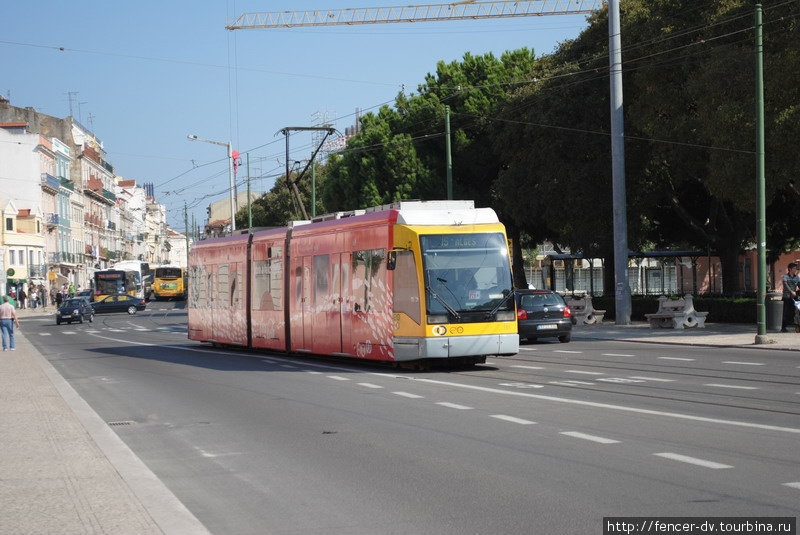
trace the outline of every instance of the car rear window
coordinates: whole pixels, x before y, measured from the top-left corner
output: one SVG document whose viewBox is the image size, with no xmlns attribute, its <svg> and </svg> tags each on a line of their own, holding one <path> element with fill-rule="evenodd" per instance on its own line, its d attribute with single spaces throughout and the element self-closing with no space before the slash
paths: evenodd
<svg viewBox="0 0 800 535">
<path fill-rule="evenodd" d="M 564 305 L 563 301 L 559 295 L 547 293 L 548 294 L 536 294 L 522 295 L 521 297 L 520 304 L 521 308 L 527 309 L 531 309 L 544 306 L 553 306 Z"/>
</svg>

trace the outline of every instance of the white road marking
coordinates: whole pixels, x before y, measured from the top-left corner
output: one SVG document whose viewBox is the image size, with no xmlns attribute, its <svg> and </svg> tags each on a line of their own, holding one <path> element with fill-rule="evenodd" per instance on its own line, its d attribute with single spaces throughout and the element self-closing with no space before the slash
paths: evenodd
<svg viewBox="0 0 800 535">
<path fill-rule="evenodd" d="M 591 441 L 603 444 L 619 443 L 619 441 L 602 437 L 582 433 L 578 432 L 561 432 L 561 434 L 577 438 Z"/>
<path fill-rule="evenodd" d="M 95 330 L 87 330 L 83 332 L 90 333 L 98 333 L 101 331 Z"/>
<path fill-rule="evenodd" d="M 529 389 L 544 388 L 543 385 L 534 384 L 519 382 L 509 382 L 507 383 L 499 383 L 499 386 L 505 386 L 519 388 L 525 388 Z"/>
<path fill-rule="evenodd" d="M 320 375 L 323 373 L 318 371 L 312 370 L 302 370 L 305 372 L 311 374 Z"/>
<path fill-rule="evenodd" d="M 518 348 L 522 351 L 536 351 L 539 349 L 535 348 L 521 347 L 522 348 Z"/>
<path fill-rule="evenodd" d="M 373 383 L 357 383 L 358 385 L 363 386 L 367 388 L 376 389 L 382 389 L 383 387 L 379 385 L 371 384 Z"/>
<path fill-rule="evenodd" d="M 565 372 L 570 373 L 582 374 L 589 375 L 604 375 L 604 373 L 598 372 L 585 371 L 577 370 L 565 370 Z"/>
<path fill-rule="evenodd" d="M 442 406 L 455 409 L 464 410 L 470 410 L 473 408 L 471 407 L 453 403 L 445 402 L 438 402 L 435 404 Z"/>
<path fill-rule="evenodd" d="M 605 353 L 604 353 L 600 355 L 602 355 L 603 356 L 624 357 L 633 357 L 636 355 L 626 354 L 625 354 Z"/>
<path fill-rule="evenodd" d="M 547 384 L 550 384 L 562 386 L 568 386 L 591 385 L 596 384 L 591 382 L 577 381 L 572 380 L 568 381 L 552 381 Z"/>
<path fill-rule="evenodd" d="M 514 365 L 509 367 L 514 368 L 529 369 L 538 370 L 546 369 L 547 368 L 535 366 L 518 365 Z"/>
<path fill-rule="evenodd" d="M 658 357 L 658 359 L 666 360 L 685 361 L 693 361 L 696 359 L 687 358 L 667 357 Z"/>
<path fill-rule="evenodd" d="M 110 332 L 126 332 L 126 330 L 120 329 L 114 329 L 110 328 L 106 330 Z"/>
<path fill-rule="evenodd" d="M 711 383 L 709 384 L 704 384 L 703 386 L 715 387 L 722 388 L 738 389 L 747 390 L 757 390 L 759 387 L 743 386 L 733 385 L 719 384 L 715 384 Z"/>
<path fill-rule="evenodd" d="M 704 467 L 714 469 L 720 469 L 733 468 L 733 466 L 715 462 L 696 458 L 678 454 L 665 452 L 666 453 L 656 453 L 652 455 L 678 461 Z"/>
<path fill-rule="evenodd" d="M 765 365 L 764 363 L 752 362 L 731 361 L 723 361 L 724 364 L 746 365 L 755 366 L 761 366 Z"/>
<path fill-rule="evenodd" d="M 49 336 L 52 334 L 50 333 L 40 333 L 40 336 Z"/>
<path fill-rule="evenodd" d="M 410 393 L 400 391 L 392 392 L 392 393 L 399 396 L 408 398 L 413 399 L 420 399 L 425 397 L 423 396 L 422 396 Z"/>
<path fill-rule="evenodd" d="M 656 378 L 652 377 L 638 376 L 630 376 L 631 379 L 635 379 L 647 381 L 664 382 L 674 382 L 674 380 L 670 379 Z"/>
<path fill-rule="evenodd" d="M 600 382 L 606 382 L 610 383 L 623 384 L 640 383 L 645 382 L 645 380 L 629 378 L 598 378 L 597 381 Z"/>
<path fill-rule="evenodd" d="M 73 331 L 65 331 L 61 334 L 70 335 L 72 335 L 77 334 Z"/>
<path fill-rule="evenodd" d="M 336 380 L 343 381 L 348 381 L 351 379 L 343 377 L 334 375 L 330 375 L 326 377 Z"/>
<path fill-rule="evenodd" d="M 489 415 L 493 418 L 513 423 L 524 425 L 529 425 L 536 424 L 536 422 L 531 421 L 511 416 L 505 415 L 497 414 L 495 415 Z"/>
<path fill-rule="evenodd" d="M 577 354 L 581 354 L 584 352 L 580 351 L 562 350 L 554 350 L 553 352 L 560 353 Z"/>
<path fill-rule="evenodd" d="M 784 483 L 783 485 L 788 487 L 798 489 L 800 490 L 800 482 L 787 482 L 789 483 Z"/>
</svg>

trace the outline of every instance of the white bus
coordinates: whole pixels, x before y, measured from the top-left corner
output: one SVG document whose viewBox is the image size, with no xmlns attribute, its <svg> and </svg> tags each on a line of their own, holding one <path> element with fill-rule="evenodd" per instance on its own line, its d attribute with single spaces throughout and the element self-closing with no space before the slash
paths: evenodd
<svg viewBox="0 0 800 535">
<path fill-rule="evenodd" d="M 150 265 L 146 262 L 131 260 L 127 260 L 116 263 L 110 269 L 128 271 L 133 271 L 139 274 L 139 279 L 141 282 L 141 286 L 136 296 L 149 300 L 152 293 L 153 275 Z"/>
</svg>

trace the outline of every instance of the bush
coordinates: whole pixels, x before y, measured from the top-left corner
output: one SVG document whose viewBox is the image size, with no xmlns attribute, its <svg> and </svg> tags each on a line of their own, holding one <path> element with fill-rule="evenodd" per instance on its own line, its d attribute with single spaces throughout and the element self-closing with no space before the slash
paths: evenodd
<svg viewBox="0 0 800 535">
<path fill-rule="evenodd" d="M 708 312 L 707 321 L 723 323 L 756 323 L 756 299 L 751 297 L 747 298 L 731 298 L 716 296 L 700 296 L 694 298 L 694 306 L 697 311 Z M 634 295 L 631 300 L 631 321 L 646 321 L 645 314 L 654 313 L 658 310 L 658 296 L 644 296 Z M 592 304 L 595 309 L 606 310 L 605 319 L 615 319 L 615 300 L 613 295 L 593 297 Z"/>
</svg>

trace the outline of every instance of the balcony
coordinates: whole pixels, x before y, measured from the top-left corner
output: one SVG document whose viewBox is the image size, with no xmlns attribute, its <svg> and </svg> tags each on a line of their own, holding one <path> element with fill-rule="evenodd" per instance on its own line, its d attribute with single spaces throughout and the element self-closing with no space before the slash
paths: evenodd
<svg viewBox="0 0 800 535">
<path fill-rule="evenodd" d="M 116 203 L 116 198 L 117 198 L 115 194 L 103 188 L 102 193 L 102 194 L 105 198 L 114 203 Z"/>
<path fill-rule="evenodd" d="M 101 220 L 99 215 L 97 215 L 86 213 L 84 216 L 84 222 L 98 227 L 104 227 L 103 223 Z"/>
<path fill-rule="evenodd" d="M 111 221 L 106 221 L 106 228 L 110 230 L 116 230 L 116 223 Z"/>
<path fill-rule="evenodd" d="M 44 213 L 44 220 L 46 227 L 53 227 L 58 226 L 59 222 L 59 215 L 55 213 Z"/>
<path fill-rule="evenodd" d="M 61 179 L 60 177 L 60 186 L 65 188 L 73 192 L 75 191 L 75 186 L 73 182 L 72 181 L 62 177 Z"/>
<path fill-rule="evenodd" d="M 42 189 L 50 193 L 55 194 L 59 193 L 59 188 L 61 184 L 59 179 L 47 173 L 42 173 L 41 181 L 41 185 Z"/>
<path fill-rule="evenodd" d="M 58 252 L 56 253 L 50 253 L 48 260 L 50 264 L 74 264 L 77 255 L 70 253 Z"/>
</svg>

